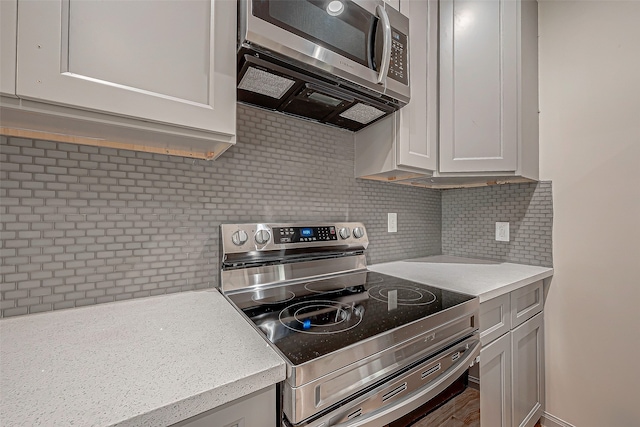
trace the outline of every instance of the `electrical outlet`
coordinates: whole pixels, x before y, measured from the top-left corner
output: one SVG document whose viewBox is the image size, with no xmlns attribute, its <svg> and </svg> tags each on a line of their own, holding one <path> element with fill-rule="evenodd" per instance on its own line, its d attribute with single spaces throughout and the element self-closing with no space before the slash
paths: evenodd
<svg viewBox="0 0 640 427">
<path fill-rule="evenodd" d="M 388 213 L 388 232 L 397 232 L 397 213 Z"/>
<path fill-rule="evenodd" d="M 502 241 L 507 242 L 510 240 L 509 237 L 509 222 L 496 222 L 496 233 L 495 240 L 498 241 Z"/>
</svg>

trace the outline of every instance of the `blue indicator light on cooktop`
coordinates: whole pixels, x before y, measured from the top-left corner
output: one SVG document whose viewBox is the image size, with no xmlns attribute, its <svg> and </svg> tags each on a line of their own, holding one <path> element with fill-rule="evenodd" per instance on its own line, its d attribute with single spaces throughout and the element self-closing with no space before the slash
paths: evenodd
<svg viewBox="0 0 640 427">
<path fill-rule="evenodd" d="M 303 228 L 299 230 L 302 237 L 309 237 L 313 236 L 313 232 L 312 228 Z"/>
<path fill-rule="evenodd" d="M 309 319 L 305 319 L 307 320 L 304 320 L 302 326 L 303 324 L 303 329 L 305 329 L 306 330 L 311 328 L 311 321 Z"/>
</svg>

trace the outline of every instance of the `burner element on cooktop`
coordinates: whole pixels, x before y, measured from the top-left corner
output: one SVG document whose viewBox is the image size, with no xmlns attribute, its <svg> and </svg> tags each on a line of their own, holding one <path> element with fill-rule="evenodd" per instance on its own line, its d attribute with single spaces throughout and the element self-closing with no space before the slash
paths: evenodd
<svg viewBox="0 0 640 427">
<path fill-rule="evenodd" d="M 296 295 L 292 292 L 283 288 L 273 288 L 271 289 L 259 290 L 255 291 L 251 297 L 251 300 L 259 304 L 278 304 L 292 300 Z"/>
<path fill-rule="evenodd" d="M 309 282 L 304 285 L 304 288 L 308 291 L 314 293 L 325 293 L 338 292 L 342 291 L 346 289 L 345 285 L 339 283 L 325 282 Z"/>
<path fill-rule="evenodd" d="M 368 293 L 372 298 L 382 302 L 389 302 L 389 294 L 393 292 L 395 293 L 394 298 L 397 302 L 397 305 L 426 305 L 435 302 L 437 298 L 433 293 L 417 284 L 399 285 L 374 285 L 368 289 Z"/>
<path fill-rule="evenodd" d="M 314 301 L 306 301 L 292 304 L 280 312 L 279 317 L 280 322 L 287 328 L 297 332 L 312 334 L 333 334 L 343 332 L 356 327 L 362 320 L 363 311 L 360 306 L 350 305 L 345 305 L 334 301 L 324 300 L 316 300 Z"/>
</svg>

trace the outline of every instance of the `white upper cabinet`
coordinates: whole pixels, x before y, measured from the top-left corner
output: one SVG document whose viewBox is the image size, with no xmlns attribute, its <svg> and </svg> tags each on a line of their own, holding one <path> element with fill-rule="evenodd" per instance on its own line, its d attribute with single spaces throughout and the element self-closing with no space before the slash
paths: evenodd
<svg viewBox="0 0 640 427">
<path fill-rule="evenodd" d="M 47 1 L 21 0 L 19 6 L 17 95 L 24 98 L 203 130 L 229 134 L 235 134 L 235 108 L 228 100 L 235 100 L 235 58 L 234 53 L 235 15 L 224 15 L 224 7 L 230 2 L 205 0 L 195 1 L 114 1 L 55 0 Z"/>
<path fill-rule="evenodd" d="M 538 174 L 537 21 L 537 2 L 532 0 L 442 0 L 440 4 L 440 107 L 439 172 L 444 174 L 454 172 L 504 172 L 536 179 Z"/>
<path fill-rule="evenodd" d="M 15 97 L 16 55 L 17 17 L 17 0 L 0 0 L 0 51 L 2 55 L 2 59 L 0 62 L 0 93 L 5 96 L 10 96 Z"/>
<path fill-rule="evenodd" d="M 236 142 L 236 2 L 208 0 L 172 0 L 154 1 L 120 0 L 91 1 L 81 0 L 2 0 L 2 96 L 0 104 L 2 117 L 2 133 L 7 135 L 201 158 L 214 159 Z M 17 59 L 12 65 L 5 57 Z"/>
<path fill-rule="evenodd" d="M 410 18 L 410 56 L 411 102 L 397 113 L 362 130 L 355 137 L 356 159 L 355 171 L 358 177 L 436 188 L 446 188 L 537 180 L 539 175 L 538 122 L 537 0 L 442 0 L 438 2 L 400 1 L 400 11 Z"/>
<path fill-rule="evenodd" d="M 434 0 L 427 1 L 400 1 L 400 12 L 410 18 L 410 35 L 409 39 L 410 51 L 409 62 L 410 66 L 411 100 L 408 105 L 392 115 L 370 126 L 355 134 L 356 158 L 356 176 L 386 180 L 399 180 L 426 175 L 430 176 L 437 166 L 437 78 L 438 2 Z"/>
</svg>

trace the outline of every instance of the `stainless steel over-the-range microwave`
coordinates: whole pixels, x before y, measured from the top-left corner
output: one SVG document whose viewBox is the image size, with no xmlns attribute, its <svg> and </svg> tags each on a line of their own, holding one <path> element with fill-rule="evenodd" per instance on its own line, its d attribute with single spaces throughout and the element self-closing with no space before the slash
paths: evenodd
<svg viewBox="0 0 640 427">
<path fill-rule="evenodd" d="M 252 104 L 351 130 L 358 130 L 395 111 L 408 103 L 410 98 L 409 53 L 409 19 L 380 0 L 240 0 L 238 12 L 238 101 Z"/>
</svg>

